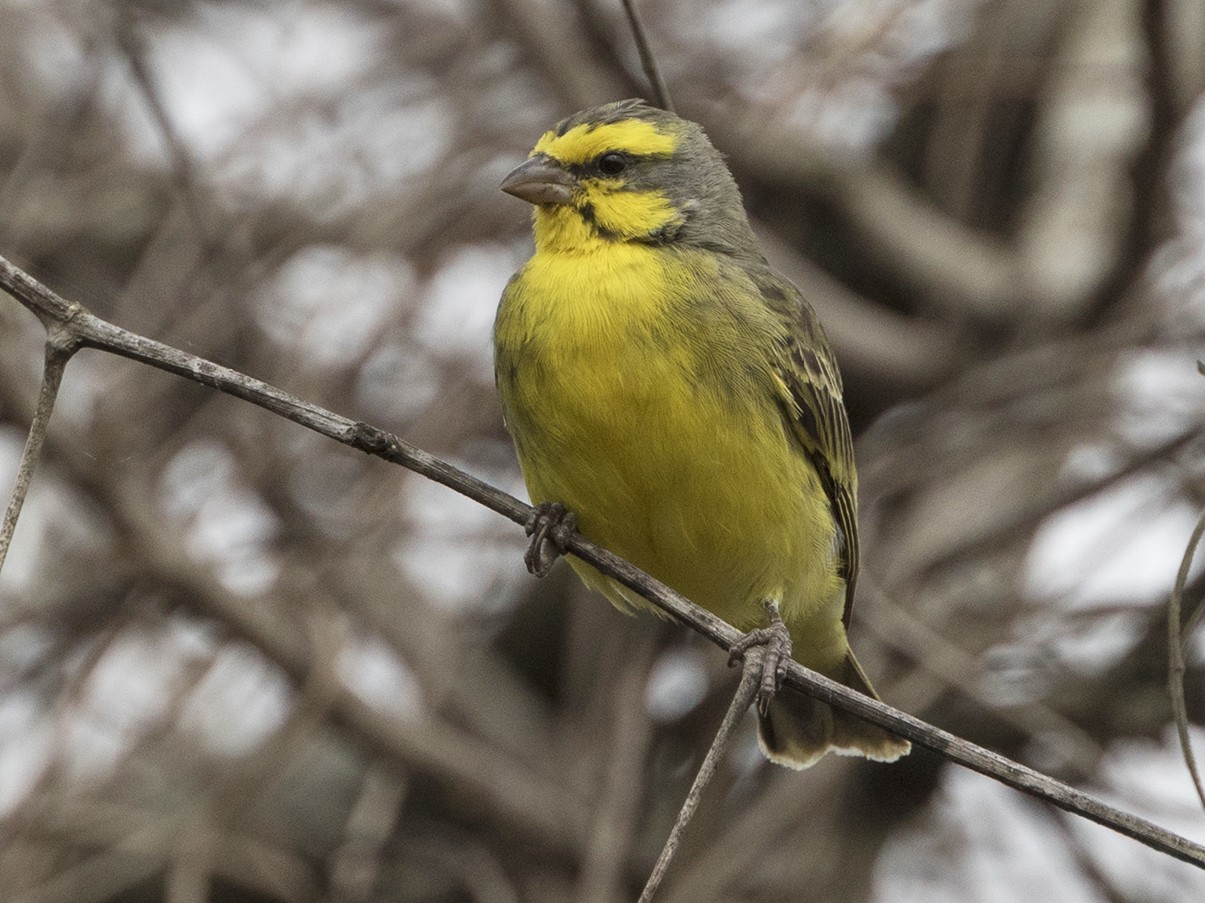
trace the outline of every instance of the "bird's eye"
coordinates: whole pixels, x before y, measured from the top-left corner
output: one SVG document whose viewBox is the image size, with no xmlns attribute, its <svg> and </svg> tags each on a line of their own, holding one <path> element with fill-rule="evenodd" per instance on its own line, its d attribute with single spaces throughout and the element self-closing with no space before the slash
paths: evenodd
<svg viewBox="0 0 1205 903">
<path fill-rule="evenodd" d="M 598 168 L 601 173 L 608 176 L 613 176 L 621 173 L 628 167 L 629 159 L 625 154 L 618 152 L 609 152 L 602 155 L 598 160 Z"/>
</svg>

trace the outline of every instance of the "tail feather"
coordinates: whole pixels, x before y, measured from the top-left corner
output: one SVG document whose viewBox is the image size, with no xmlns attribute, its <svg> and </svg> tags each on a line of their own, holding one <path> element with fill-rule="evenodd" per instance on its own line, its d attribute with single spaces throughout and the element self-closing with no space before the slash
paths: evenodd
<svg viewBox="0 0 1205 903">
<path fill-rule="evenodd" d="M 759 715 L 759 742 L 764 753 L 774 763 L 797 769 L 810 767 L 830 750 L 839 754 L 859 756 L 882 762 L 892 762 L 907 754 L 911 748 L 907 741 L 854 715 L 833 708 L 826 703 L 785 686 L 770 702 L 764 714 Z M 875 699 L 879 698 L 852 653 L 848 652 L 840 665 L 826 676 Z"/>
</svg>

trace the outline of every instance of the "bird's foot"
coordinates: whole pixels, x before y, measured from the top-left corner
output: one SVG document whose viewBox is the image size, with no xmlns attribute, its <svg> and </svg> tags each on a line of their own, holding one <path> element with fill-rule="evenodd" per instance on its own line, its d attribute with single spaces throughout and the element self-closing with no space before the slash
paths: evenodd
<svg viewBox="0 0 1205 903">
<path fill-rule="evenodd" d="M 546 576 L 557 558 L 567 551 L 566 544 L 569 536 L 576 530 L 577 522 L 576 515 L 562 504 L 554 502 L 542 502 L 535 508 L 525 524 L 525 533 L 532 538 L 523 558 L 529 572 L 538 577 Z"/>
<path fill-rule="evenodd" d="M 749 649 L 756 646 L 764 647 L 761 679 L 757 697 L 759 712 L 764 714 L 770 701 L 777 692 L 785 675 L 786 665 L 792 654 L 792 642 L 776 601 L 768 599 L 763 602 L 769 621 L 768 626 L 749 631 L 730 647 L 729 666 L 740 660 Z"/>
</svg>

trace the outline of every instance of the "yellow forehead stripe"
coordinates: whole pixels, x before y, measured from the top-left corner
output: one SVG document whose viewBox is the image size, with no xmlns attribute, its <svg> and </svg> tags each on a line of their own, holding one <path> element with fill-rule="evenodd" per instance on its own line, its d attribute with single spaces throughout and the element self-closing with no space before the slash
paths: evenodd
<svg viewBox="0 0 1205 903">
<path fill-rule="evenodd" d="M 599 125 L 588 123 L 575 126 L 559 137 L 554 131 L 545 132 L 531 153 L 543 153 L 566 165 L 583 164 L 608 151 L 622 151 L 639 156 L 668 156 L 674 152 L 678 143 L 678 136 L 658 130 L 652 123 L 637 119 Z"/>
</svg>

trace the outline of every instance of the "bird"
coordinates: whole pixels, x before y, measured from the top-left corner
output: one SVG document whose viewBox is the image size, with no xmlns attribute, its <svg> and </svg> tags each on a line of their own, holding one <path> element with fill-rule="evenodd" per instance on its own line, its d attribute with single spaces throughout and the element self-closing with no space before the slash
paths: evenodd
<svg viewBox="0 0 1205 903">
<path fill-rule="evenodd" d="M 493 333 L 495 380 L 504 417 L 536 515 L 529 522 L 528 568 L 541 574 L 549 563 L 540 544 L 576 530 L 740 629 L 751 644 L 758 642 L 868 696 L 879 698 L 850 649 L 847 631 L 858 571 L 857 476 L 841 378 L 824 329 L 800 290 L 768 263 L 748 220 L 737 183 L 700 125 L 634 98 L 579 111 L 543 134 L 526 160 L 502 180 L 501 190 L 533 205 L 534 253 L 508 281 L 498 306 Z M 890 763 L 909 752 L 907 740 L 787 686 L 766 691 L 757 705 L 760 749 L 773 762 L 800 770 L 831 751 Z M 567 559 L 582 581 L 626 612 L 660 609 L 571 554 Z"/>
</svg>

